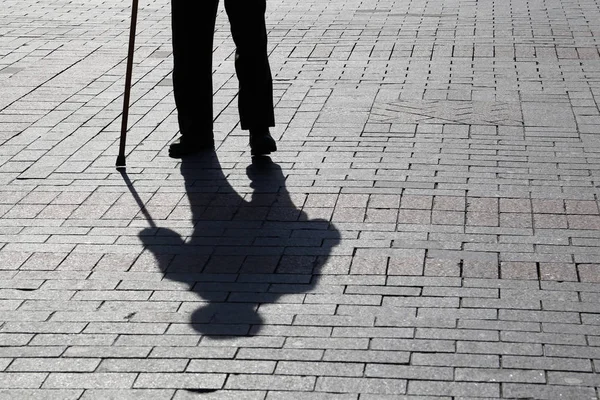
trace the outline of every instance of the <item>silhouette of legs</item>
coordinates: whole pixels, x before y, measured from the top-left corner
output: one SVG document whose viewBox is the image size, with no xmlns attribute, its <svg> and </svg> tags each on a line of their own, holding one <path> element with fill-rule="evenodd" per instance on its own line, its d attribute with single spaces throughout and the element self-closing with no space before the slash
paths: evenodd
<svg viewBox="0 0 600 400">
<path fill-rule="evenodd" d="M 212 78 L 212 63 L 213 37 L 218 4 L 218 0 L 191 1 L 187 0 L 172 0 L 172 34 L 174 67 L 173 73 L 174 96 L 177 109 L 180 131 L 185 141 L 199 141 L 211 139 L 213 135 Z"/>
<path fill-rule="evenodd" d="M 174 93 L 180 131 L 182 135 L 181 144 L 174 144 L 171 155 L 177 157 L 211 147 L 213 135 L 213 118 L 212 57 L 214 32 L 218 0 L 191 1 L 187 0 L 172 0 L 172 25 L 174 64 L 173 77 Z M 264 154 L 276 150 L 275 143 L 270 137 L 263 139 L 265 130 L 274 125 L 273 96 L 272 78 L 267 53 L 267 35 L 264 16 L 266 8 L 266 0 L 225 0 L 225 7 L 230 21 L 232 34 L 236 47 L 235 66 L 239 84 L 239 108 L 241 127 L 245 130 L 253 130 L 256 138 L 260 136 L 256 146 L 256 154 Z"/>
<path fill-rule="evenodd" d="M 225 6 L 231 26 L 231 32 L 236 48 L 235 62 L 236 72 L 239 82 L 239 95 L 238 100 L 240 116 L 241 128 L 247 130 L 266 128 L 274 126 L 272 78 L 267 53 L 267 33 L 265 23 L 266 0 L 225 0 Z"/>
</svg>

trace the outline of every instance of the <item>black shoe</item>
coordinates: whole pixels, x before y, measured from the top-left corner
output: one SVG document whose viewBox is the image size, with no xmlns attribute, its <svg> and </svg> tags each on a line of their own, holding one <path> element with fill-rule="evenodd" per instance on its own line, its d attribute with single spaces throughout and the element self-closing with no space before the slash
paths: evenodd
<svg viewBox="0 0 600 400">
<path fill-rule="evenodd" d="M 250 130 L 250 139 L 251 155 L 267 155 L 277 150 L 276 142 L 270 134 L 269 129 L 263 129 L 261 130 Z"/>
<path fill-rule="evenodd" d="M 182 136 L 178 139 L 169 145 L 169 156 L 173 158 L 180 158 L 186 156 L 195 154 L 204 151 L 210 150 L 214 150 L 214 139 L 212 138 L 205 140 L 197 141 L 199 140 L 192 140 L 186 139 Z"/>
</svg>

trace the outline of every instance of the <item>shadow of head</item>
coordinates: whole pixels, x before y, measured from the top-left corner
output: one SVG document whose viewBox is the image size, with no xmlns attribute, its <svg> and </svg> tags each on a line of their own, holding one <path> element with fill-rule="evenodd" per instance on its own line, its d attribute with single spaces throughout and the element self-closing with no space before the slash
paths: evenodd
<svg viewBox="0 0 600 400">
<path fill-rule="evenodd" d="M 257 334 L 264 324 L 290 324 L 294 317 L 290 305 L 302 303 L 307 292 L 315 289 L 323 266 L 340 239 L 339 232 L 326 220 L 309 218 L 298 205 L 294 204 L 293 197 L 302 199 L 304 195 L 290 196 L 282 168 L 267 157 L 255 157 L 246 170 L 246 179 L 235 174 L 236 169 L 230 167 L 226 176 L 214 152 L 183 160 L 180 169 L 185 182 L 186 200 L 177 207 L 186 207 L 194 228 L 190 234 L 184 238 L 174 230 L 162 228 L 148 229 L 140 232 L 140 238 L 155 258 L 166 279 L 182 283 L 197 296 L 197 302 L 184 302 L 181 312 L 190 312 L 191 325 L 201 334 L 223 338 Z M 228 179 L 242 190 L 235 191 Z"/>
</svg>

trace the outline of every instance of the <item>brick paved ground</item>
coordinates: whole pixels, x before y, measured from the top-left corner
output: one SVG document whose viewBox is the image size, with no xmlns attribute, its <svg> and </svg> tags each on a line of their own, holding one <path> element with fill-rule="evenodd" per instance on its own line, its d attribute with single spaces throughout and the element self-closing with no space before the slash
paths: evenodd
<svg viewBox="0 0 600 400">
<path fill-rule="evenodd" d="M 0 399 L 405 399 L 597 399 L 600 382 L 600 135 L 600 3 L 596 0 L 328 0 L 268 0 L 271 63 L 275 78 L 278 151 L 270 160 L 251 160 L 245 134 L 238 127 L 232 45 L 225 16 L 220 12 L 214 57 L 217 152 L 180 161 L 167 157 L 167 145 L 178 134 L 170 83 L 171 59 L 168 0 L 141 1 L 126 175 L 114 170 L 118 144 L 130 6 L 126 0 L 3 0 L 0 15 Z M 158 228 L 150 226 L 143 210 L 152 216 Z"/>
</svg>

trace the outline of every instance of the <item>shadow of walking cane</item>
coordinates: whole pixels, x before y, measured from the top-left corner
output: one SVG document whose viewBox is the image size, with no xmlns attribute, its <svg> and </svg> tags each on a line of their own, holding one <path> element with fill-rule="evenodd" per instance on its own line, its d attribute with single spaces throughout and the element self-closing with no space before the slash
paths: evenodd
<svg viewBox="0 0 600 400">
<path fill-rule="evenodd" d="M 292 324 L 294 317 L 285 307 L 303 303 L 306 292 L 313 290 L 317 285 L 321 268 L 326 262 L 332 250 L 340 242 L 340 234 L 327 220 L 311 219 L 294 205 L 285 185 L 285 178 L 280 167 L 267 157 L 255 157 L 246 171 L 253 192 L 250 199 L 241 196 L 229 185 L 214 151 L 182 160 L 181 168 L 194 227 L 192 234 L 185 238 L 170 229 L 155 228 L 154 224 L 139 233 L 139 238 L 154 256 L 167 279 L 184 283 L 198 296 L 198 301 L 184 303 L 183 308 L 192 306 L 190 323 L 199 334 L 222 338 L 255 335 L 267 324 Z M 282 311 L 272 307 L 275 303 L 282 307 Z"/>
<path fill-rule="evenodd" d="M 119 172 L 121 175 L 130 192 L 134 198 L 146 220 L 149 224 L 152 229 L 156 229 L 157 226 L 151 215 L 150 215 L 143 202 L 139 195 L 135 189 L 125 169 L 119 169 Z"/>
</svg>

